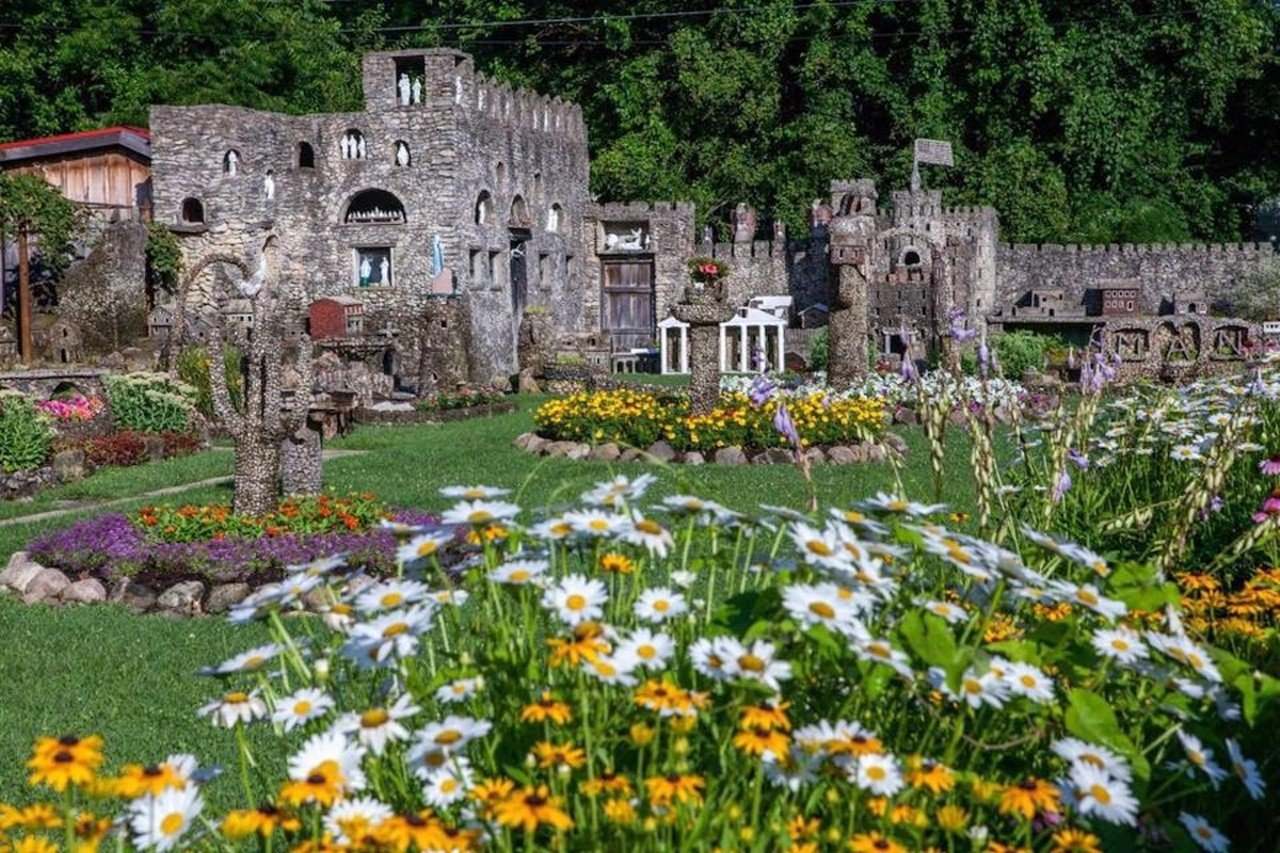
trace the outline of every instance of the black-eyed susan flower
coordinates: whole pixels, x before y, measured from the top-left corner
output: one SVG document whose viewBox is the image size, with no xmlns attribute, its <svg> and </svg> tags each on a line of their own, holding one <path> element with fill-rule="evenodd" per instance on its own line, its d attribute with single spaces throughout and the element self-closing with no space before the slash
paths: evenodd
<svg viewBox="0 0 1280 853">
<path fill-rule="evenodd" d="M 604 638 L 603 626 L 595 622 L 584 622 L 574 626 L 570 637 L 553 637 L 545 640 L 552 650 L 548 660 L 552 667 L 558 667 L 566 664 L 572 668 L 578 667 L 583 660 L 593 661 L 610 652 L 611 646 Z"/>
<path fill-rule="evenodd" d="M 440 840 L 442 824 L 429 808 L 415 813 L 395 814 L 381 821 L 373 831 L 373 836 L 378 843 L 399 851 L 443 849 Z"/>
<path fill-rule="evenodd" d="M 635 569 L 635 564 L 633 560 L 624 554 L 613 552 L 608 552 L 601 555 L 598 561 L 598 567 L 601 572 L 607 574 L 630 575 Z"/>
<path fill-rule="evenodd" d="M 1001 814 L 1014 815 L 1028 821 L 1040 812 L 1059 812 L 1061 808 L 1059 788 L 1051 783 L 1034 777 L 1029 777 L 1019 783 L 1005 786 L 1001 793 L 998 809 Z"/>
<path fill-rule="evenodd" d="M 937 809 L 934 814 L 934 820 L 940 829 L 948 833 L 958 833 L 964 831 L 969 821 L 969 812 L 962 807 L 954 804 L 947 804 Z"/>
<path fill-rule="evenodd" d="M 73 736 L 66 736 L 60 739 L 42 738 L 37 741 L 32 756 L 27 762 L 27 767 L 32 771 L 28 780 L 31 785 L 46 785 L 60 792 L 73 785 L 86 785 L 94 778 L 103 761 L 101 750 L 102 742 L 101 737 L 93 736 L 83 739 Z"/>
<path fill-rule="evenodd" d="M 850 838 L 847 846 L 851 853 L 908 853 L 909 848 L 875 831 L 860 833 Z"/>
<path fill-rule="evenodd" d="M 527 833 L 535 832 L 539 826 L 546 825 L 557 831 L 561 831 L 573 828 L 574 822 L 568 813 L 561 808 L 561 799 L 550 794 L 546 785 L 536 787 L 527 786 L 512 793 L 494 806 L 494 817 L 501 825 L 521 829 Z"/>
<path fill-rule="evenodd" d="M 584 795 L 591 797 L 606 794 L 628 796 L 633 793 L 633 787 L 629 779 L 610 770 L 606 770 L 598 775 L 583 781 L 580 785 L 580 789 Z"/>
<path fill-rule="evenodd" d="M 1079 829 L 1067 827 L 1056 832 L 1051 837 L 1050 853 L 1100 853 L 1101 849 L 1099 837 Z"/>
<path fill-rule="evenodd" d="M 520 718 L 522 722 L 531 723 L 541 723 L 549 721 L 555 724 L 562 725 L 571 721 L 573 716 L 571 707 L 566 703 L 553 697 L 549 691 L 544 691 L 538 700 L 525 706 L 521 711 Z"/>
<path fill-rule="evenodd" d="M 917 755 L 908 758 L 906 778 L 909 784 L 915 789 L 926 789 L 935 795 L 952 789 L 955 784 L 955 778 L 950 769 L 941 763 Z"/>
<path fill-rule="evenodd" d="M 645 778 L 644 783 L 650 806 L 669 806 L 675 803 L 696 805 L 702 802 L 702 792 L 706 785 L 705 778 L 699 775 L 687 774 L 670 774 Z"/>
<path fill-rule="evenodd" d="M 117 778 L 113 780 L 112 786 L 116 795 L 128 799 L 133 799 L 144 794 L 157 795 L 168 787 L 181 788 L 185 787 L 196 769 L 196 758 L 190 755 L 172 755 L 163 762 L 146 766 L 133 764 L 124 766 Z"/>
<path fill-rule="evenodd" d="M 223 835 L 232 840 L 239 840 L 255 835 L 265 838 L 272 836 L 277 830 L 294 831 L 300 829 L 301 825 L 295 815 L 267 802 L 255 809 L 229 811 L 224 817 L 220 828 Z"/>
<path fill-rule="evenodd" d="M 571 768 L 581 767 L 586 761 L 585 752 L 571 742 L 556 744 L 546 741 L 542 741 L 535 744 L 532 749 L 532 753 L 537 761 L 539 767 L 544 769 L 565 766 Z"/>
</svg>

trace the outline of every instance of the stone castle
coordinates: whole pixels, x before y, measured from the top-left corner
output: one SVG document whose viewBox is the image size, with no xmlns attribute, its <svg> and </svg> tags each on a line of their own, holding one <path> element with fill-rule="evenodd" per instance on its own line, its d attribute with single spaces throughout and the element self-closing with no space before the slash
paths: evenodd
<svg viewBox="0 0 1280 853">
<path fill-rule="evenodd" d="M 1115 352 L 1136 372 L 1240 359 L 1269 332 L 1257 326 L 1211 316 L 1209 308 L 1231 288 L 1276 261 L 1270 246 L 1042 246 L 1001 244 L 995 208 L 944 208 L 939 190 L 895 190 L 886 206 L 870 180 L 832 181 L 830 198 L 813 203 L 808 239 L 791 240 L 779 224 L 762 236 L 755 212 L 739 204 L 726 243 L 695 234 L 695 209 L 689 202 L 598 203 L 590 196 L 587 132 L 578 106 L 491 81 L 475 70 L 471 57 L 451 49 L 371 53 L 363 58 L 363 112 L 294 116 L 223 106 L 153 107 L 151 129 L 154 218 L 179 234 L 187 264 L 217 251 L 255 257 L 269 238 L 278 239 L 285 273 L 304 283 L 310 298 L 360 304 L 361 322 L 344 345 L 348 356 L 377 364 L 402 387 L 416 390 L 508 376 L 518 368 L 518 338 L 525 313 L 548 317 L 560 349 L 593 354 L 649 348 L 687 280 L 686 261 L 699 254 L 724 259 L 732 266 L 728 285 L 734 305 L 765 296 L 792 297 L 792 325 L 820 325 L 830 311 L 856 312 L 855 351 L 864 370 L 868 353 L 919 358 L 935 348 L 961 308 L 971 325 L 1051 331 L 1082 347 L 1092 342 Z M 199 303 L 200 289 L 181 297 Z"/>
</svg>

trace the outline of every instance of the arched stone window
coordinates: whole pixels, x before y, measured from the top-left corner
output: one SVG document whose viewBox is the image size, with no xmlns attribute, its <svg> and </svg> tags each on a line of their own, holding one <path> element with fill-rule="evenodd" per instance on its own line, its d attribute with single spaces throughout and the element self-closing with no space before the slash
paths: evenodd
<svg viewBox="0 0 1280 853">
<path fill-rule="evenodd" d="M 920 252 L 915 247 L 910 247 L 903 251 L 902 260 L 903 265 L 909 267 L 916 267 L 921 265 L 922 261 Z"/>
<path fill-rule="evenodd" d="M 315 168 L 315 154 L 314 149 L 308 142 L 302 141 L 298 143 L 296 154 L 296 163 L 299 168 Z"/>
<path fill-rule="evenodd" d="M 181 221 L 186 224 L 203 224 L 205 221 L 205 217 L 203 205 L 199 200 L 193 197 L 188 197 L 182 202 L 181 213 Z"/>
<path fill-rule="evenodd" d="M 477 197 L 474 214 L 475 222 L 481 225 L 488 225 L 493 224 L 494 218 L 492 195 L 486 190 L 482 190 Z"/>
<path fill-rule="evenodd" d="M 546 231 L 554 233 L 560 233 L 563 226 L 563 210 L 560 204 L 554 202 L 550 207 L 548 212 L 546 226 Z"/>
<path fill-rule="evenodd" d="M 523 197 L 517 194 L 513 199 L 510 210 L 510 220 L 513 225 L 520 225 L 527 226 L 530 222 L 526 203 Z"/>
<path fill-rule="evenodd" d="M 543 190 L 543 181 L 541 172 L 534 172 L 533 179 L 532 201 L 539 202 L 542 200 Z"/>
<path fill-rule="evenodd" d="M 223 174 L 234 177 L 239 173 L 241 162 L 239 153 L 234 149 L 229 149 L 224 155 L 222 166 Z"/>
<path fill-rule="evenodd" d="M 347 205 L 342 222 L 348 224 L 402 224 L 407 220 L 404 206 L 394 194 L 380 189 L 366 189 L 353 196 Z"/>
<path fill-rule="evenodd" d="M 500 191 L 506 180 L 506 168 L 504 163 L 498 162 L 495 169 L 496 181 L 496 188 Z"/>
<path fill-rule="evenodd" d="M 347 129 L 340 139 L 340 151 L 343 159 L 364 159 L 366 155 L 366 144 L 362 133 L 357 129 Z"/>
<path fill-rule="evenodd" d="M 409 167 L 412 163 L 411 152 L 408 143 L 402 140 L 395 141 L 393 157 L 395 164 L 400 167 Z"/>
</svg>

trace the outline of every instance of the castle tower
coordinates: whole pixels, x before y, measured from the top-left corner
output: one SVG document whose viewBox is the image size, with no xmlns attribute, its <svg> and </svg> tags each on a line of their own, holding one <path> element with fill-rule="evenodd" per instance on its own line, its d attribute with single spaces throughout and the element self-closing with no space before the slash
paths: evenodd
<svg viewBox="0 0 1280 853">
<path fill-rule="evenodd" d="M 868 370 L 868 298 L 876 231 L 876 192 L 874 182 L 869 180 L 832 183 L 832 207 L 836 213 L 829 223 L 829 270 L 828 382 L 834 389 L 847 388 Z"/>
</svg>

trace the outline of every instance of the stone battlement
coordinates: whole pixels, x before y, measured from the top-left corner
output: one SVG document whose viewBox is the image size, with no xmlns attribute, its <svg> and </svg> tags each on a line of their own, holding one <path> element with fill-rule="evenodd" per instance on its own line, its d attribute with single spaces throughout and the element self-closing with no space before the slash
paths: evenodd
<svg viewBox="0 0 1280 853">
<path fill-rule="evenodd" d="M 614 219 L 643 218 L 656 214 L 678 213 L 692 216 L 696 206 L 691 202 L 660 201 L 656 202 L 615 202 L 597 203 L 594 208 L 598 219 Z"/>
<path fill-rule="evenodd" d="M 744 259 L 784 259 L 786 255 L 786 247 L 772 240 L 756 240 L 749 243 L 741 243 L 719 242 L 715 243 L 701 242 L 696 247 L 699 254 L 721 260 Z"/>
</svg>

